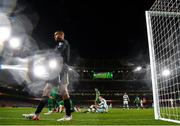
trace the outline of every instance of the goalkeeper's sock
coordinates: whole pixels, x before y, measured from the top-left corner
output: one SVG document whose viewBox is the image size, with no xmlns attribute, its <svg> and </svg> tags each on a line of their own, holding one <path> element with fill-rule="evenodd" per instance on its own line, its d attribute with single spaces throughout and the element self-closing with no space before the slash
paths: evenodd
<svg viewBox="0 0 180 126">
<path fill-rule="evenodd" d="M 65 99 L 64 102 L 64 106 L 66 111 L 66 115 L 69 116 L 71 116 L 71 108 L 70 99 Z"/>
</svg>

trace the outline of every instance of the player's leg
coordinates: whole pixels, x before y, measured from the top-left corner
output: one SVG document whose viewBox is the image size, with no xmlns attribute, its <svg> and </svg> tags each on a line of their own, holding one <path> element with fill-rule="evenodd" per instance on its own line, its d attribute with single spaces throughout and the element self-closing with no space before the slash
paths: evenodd
<svg viewBox="0 0 180 126">
<path fill-rule="evenodd" d="M 52 98 L 48 98 L 48 112 L 43 114 L 47 115 L 52 114 L 53 110 L 53 99 Z"/>
<path fill-rule="evenodd" d="M 105 112 L 108 112 L 108 105 L 105 105 Z"/>
<path fill-rule="evenodd" d="M 99 106 L 99 108 L 97 110 L 98 113 L 104 113 L 105 111 L 105 107 L 106 106 L 103 105 Z"/>
<path fill-rule="evenodd" d="M 127 109 L 129 109 L 129 105 L 127 100 L 127 104 L 125 105 L 127 105 Z"/>
<path fill-rule="evenodd" d="M 123 109 L 125 109 L 125 101 L 123 101 Z"/>
<path fill-rule="evenodd" d="M 123 104 L 123 109 L 126 109 L 127 107 L 127 101 L 124 101 Z"/>
<path fill-rule="evenodd" d="M 64 105 L 66 113 L 65 117 L 57 120 L 58 121 L 68 121 L 72 119 L 71 110 L 71 102 L 68 90 L 67 88 L 69 81 L 68 73 L 66 71 L 63 75 L 62 79 L 61 80 L 63 84 L 61 85 L 60 90 L 61 95 L 64 102 Z"/>
<path fill-rule="evenodd" d="M 83 112 L 83 113 L 92 112 L 93 106 L 95 105 L 91 105 L 88 109 Z"/>
<path fill-rule="evenodd" d="M 174 106 L 172 101 L 171 104 L 171 108 L 174 109 Z"/>
<path fill-rule="evenodd" d="M 139 109 L 139 103 L 136 104 L 137 109 Z"/>
<path fill-rule="evenodd" d="M 65 112 L 66 113 L 65 117 L 57 120 L 58 121 L 68 121 L 72 119 L 71 110 L 70 98 L 68 92 L 66 88 L 62 93 L 63 93 L 62 97 L 64 102 Z"/>
<path fill-rule="evenodd" d="M 141 109 L 144 109 L 144 106 L 142 102 L 141 105 Z"/>
<path fill-rule="evenodd" d="M 63 112 L 64 108 L 64 101 L 62 100 L 60 101 L 58 101 L 59 111 L 61 114 Z"/>
<path fill-rule="evenodd" d="M 39 120 L 40 116 L 40 114 L 42 110 L 46 104 L 48 99 L 49 98 L 44 96 L 40 102 L 39 103 L 36 109 L 34 114 L 23 114 L 21 115 L 28 119 L 37 120 Z"/>
<path fill-rule="evenodd" d="M 64 118 L 57 120 L 60 121 L 66 121 L 67 119 L 67 121 L 72 119 L 71 110 L 71 106 L 69 93 L 68 92 L 66 87 L 63 92 L 61 93 L 63 93 L 62 97 L 64 102 L 65 112 L 66 114 Z"/>
<path fill-rule="evenodd" d="M 56 99 L 53 99 L 53 105 L 52 103 L 53 107 L 53 112 L 57 112 L 57 104 Z"/>
<path fill-rule="evenodd" d="M 40 114 L 42 110 L 47 103 L 48 102 L 48 98 L 49 98 L 52 87 L 51 84 L 47 83 L 44 89 L 43 90 L 43 95 L 41 96 L 43 96 L 36 109 L 35 114 L 31 114 L 27 115 L 29 114 L 25 115 L 23 114 L 24 117 L 29 119 L 38 120 L 39 120 Z"/>
<path fill-rule="evenodd" d="M 125 106 L 124 104 L 125 108 L 129 109 L 128 101 L 124 101 Z"/>
<path fill-rule="evenodd" d="M 48 82 L 43 90 L 43 97 L 38 106 L 35 112 L 35 116 L 32 118 L 36 120 L 37 119 L 38 119 L 40 114 L 42 110 L 48 102 L 48 99 L 50 95 L 52 89 L 52 85 L 49 83 Z"/>
<path fill-rule="evenodd" d="M 141 106 L 139 102 L 138 104 L 138 109 L 140 109 L 140 105 Z"/>
<path fill-rule="evenodd" d="M 37 119 L 39 119 L 40 114 L 42 110 L 47 103 L 48 101 L 48 97 L 46 96 L 44 96 L 37 107 L 36 111 L 35 112 L 35 116 L 32 118 L 36 120 Z"/>
<path fill-rule="evenodd" d="M 64 107 L 65 106 L 61 105 L 59 107 L 59 112 L 62 113 L 64 109 Z"/>
</svg>

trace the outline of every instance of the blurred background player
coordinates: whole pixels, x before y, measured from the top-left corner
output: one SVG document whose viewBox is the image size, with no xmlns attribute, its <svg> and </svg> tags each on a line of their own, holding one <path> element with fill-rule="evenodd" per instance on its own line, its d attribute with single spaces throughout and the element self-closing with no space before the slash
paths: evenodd
<svg viewBox="0 0 180 126">
<path fill-rule="evenodd" d="M 100 102 L 100 97 L 99 99 L 100 95 L 100 91 L 96 88 L 95 89 L 95 105 L 98 105 Z"/>
<path fill-rule="evenodd" d="M 71 109 L 71 112 L 80 112 L 81 110 L 79 107 L 74 105 L 71 99 L 70 101 L 71 107 L 70 111 Z M 64 101 L 62 100 L 58 102 L 59 108 L 59 112 L 61 112 L 62 113 L 65 109 L 64 105 Z"/>
<path fill-rule="evenodd" d="M 146 108 L 147 102 L 147 100 L 145 96 L 144 95 L 141 101 L 141 107 L 142 109 Z"/>
<path fill-rule="evenodd" d="M 144 102 L 142 98 L 140 101 L 140 105 L 143 110 L 144 108 Z"/>
<path fill-rule="evenodd" d="M 109 108 L 112 108 L 112 103 L 110 103 L 109 106 Z"/>
<path fill-rule="evenodd" d="M 140 99 L 137 95 L 134 101 L 135 104 L 137 109 L 141 108 L 140 107 L 141 100 Z"/>
<path fill-rule="evenodd" d="M 171 107 L 173 110 L 174 108 L 174 102 L 173 98 L 171 98 L 169 99 Z"/>
<path fill-rule="evenodd" d="M 127 108 L 128 110 L 129 108 L 129 104 L 128 104 L 130 100 L 129 97 L 126 92 L 125 92 L 123 96 L 123 109 Z"/>
<path fill-rule="evenodd" d="M 56 31 L 54 34 L 54 38 L 57 43 L 58 41 L 58 43 L 55 48 L 55 51 L 60 54 L 63 58 L 63 66 L 62 71 L 59 76 L 50 83 L 46 84 L 46 85 L 43 91 L 43 98 L 38 105 L 34 115 L 32 114 L 24 114 L 22 115 L 28 118 L 32 118 L 34 120 L 39 120 L 39 117 L 42 110 L 47 103 L 48 101 L 49 96 L 50 98 L 50 94 L 52 87 L 51 83 L 52 84 L 58 84 L 60 88 L 59 87 L 60 92 L 60 96 L 61 95 L 64 102 L 64 106 L 66 111 L 66 115 L 62 118 L 57 120 L 58 121 L 68 121 L 72 119 L 71 110 L 70 97 L 68 91 L 67 86 L 69 83 L 68 68 L 67 63 L 69 62 L 70 54 L 70 46 L 67 40 L 64 39 L 65 35 L 63 31 Z"/>
<path fill-rule="evenodd" d="M 87 109 L 89 110 L 84 111 L 84 113 L 91 112 L 101 113 L 108 112 L 108 107 L 106 99 L 105 99 L 101 96 L 99 96 L 100 102 L 100 103 L 96 105 L 92 105 Z"/>
<path fill-rule="evenodd" d="M 59 112 L 59 106 L 58 102 L 60 101 L 60 96 L 58 91 L 58 87 L 53 87 L 51 91 L 50 97 L 48 99 L 48 112 L 43 114 L 47 115 L 52 114 L 54 112 Z"/>
<path fill-rule="evenodd" d="M 100 101 L 100 102 L 97 108 L 99 109 L 96 109 L 100 112 L 108 112 L 108 107 L 106 99 L 105 99 L 101 96 L 99 97 Z"/>
</svg>

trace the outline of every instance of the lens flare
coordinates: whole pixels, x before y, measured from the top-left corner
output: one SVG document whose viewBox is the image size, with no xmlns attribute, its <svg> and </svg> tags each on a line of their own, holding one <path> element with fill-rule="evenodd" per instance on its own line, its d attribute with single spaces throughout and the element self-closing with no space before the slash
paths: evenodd
<svg viewBox="0 0 180 126">
<path fill-rule="evenodd" d="M 13 38 L 11 39 L 10 39 L 9 43 L 11 48 L 14 49 L 18 49 L 21 45 L 21 40 L 18 38 Z"/>
<path fill-rule="evenodd" d="M 170 70 L 166 69 L 162 71 L 162 75 L 166 77 L 170 75 Z"/>
<path fill-rule="evenodd" d="M 140 66 L 136 67 L 137 68 L 133 71 L 141 71 L 143 69 L 141 68 L 143 67 Z"/>
<path fill-rule="evenodd" d="M 47 74 L 45 66 L 42 65 L 38 65 L 33 68 L 33 73 L 36 77 L 41 78 L 42 78 L 46 77 L 48 73 Z"/>
<path fill-rule="evenodd" d="M 53 69 L 57 68 L 57 62 L 54 58 L 53 60 L 50 60 L 49 62 L 49 66 L 52 70 Z"/>
<path fill-rule="evenodd" d="M 0 37 L 0 41 L 4 42 L 6 40 L 10 37 L 11 31 L 8 27 L 6 27 L 2 26 L 4 27 L 0 27 L 0 34 L 1 32 Z"/>
</svg>

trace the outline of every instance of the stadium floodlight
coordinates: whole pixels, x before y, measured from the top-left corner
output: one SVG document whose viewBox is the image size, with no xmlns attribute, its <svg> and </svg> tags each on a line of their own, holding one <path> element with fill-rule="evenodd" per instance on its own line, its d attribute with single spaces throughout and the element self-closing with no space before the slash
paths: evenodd
<svg viewBox="0 0 180 126">
<path fill-rule="evenodd" d="M 141 71 L 142 68 L 143 67 L 140 66 L 136 67 L 137 68 L 133 71 Z"/>
<path fill-rule="evenodd" d="M 36 77 L 41 78 L 42 78 L 46 77 L 48 73 L 47 74 L 45 66 L 41 65 L 36 65 L 38 66 L 34 66 L 33 69 L 33 73 Z"/>
<path fill-rule="evenodd" d="M 3 26 L 4 27 L 0 27 L 0 41 L 4 42 L 6 40 L 10 37 L 11 33 L 11 29 L 7 27 Z"/>
<path fill-rule="evenodd" d="M 73 71 L 73 70 L 70 66 L 68 69 L 69 71 Z"/>
<path fill-rule="evenodd" d="M 11 38 L 9 41 L 9 44 L 12 49 L 17 49 L 21 46 L 21 42 L 20 38 L 14 37 L 15 38 Z"/>
<path fill-rule="evenodd" d="M 49 67 L 52 69 L 56 69 L 58 64 L 57 61 L 58 60 L 53 59 L 49 61 Z"/>
<path fill-rule="evenodd" d="M 152 85 L 153 91 L 153 97 L 154 111 L 155 119 L 157 119 L 174 122 L 176 123 L 180 123 L 179 101 L 180 95 L 180 77 L 179 70 L 180 48 L 179 49 L 180 42 L 180 0 L 156 0 L 150 10 L 146 12 L 146 20 L 148 37 L 149 49 L 150 60 L 151 70 Z M 174 107 L 171 106 L 171 101 L 173 101 Z M 169 70 L 163 68 L 169 68 Z"/>
<path fill-rule="evenodd" d="M 170 75 L 170 70 L 166 69 L 162 71 L 162 75 L 166 77 Z"/>
</svg>

